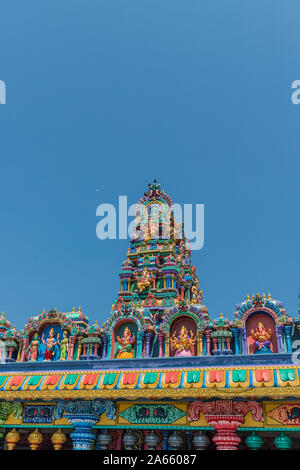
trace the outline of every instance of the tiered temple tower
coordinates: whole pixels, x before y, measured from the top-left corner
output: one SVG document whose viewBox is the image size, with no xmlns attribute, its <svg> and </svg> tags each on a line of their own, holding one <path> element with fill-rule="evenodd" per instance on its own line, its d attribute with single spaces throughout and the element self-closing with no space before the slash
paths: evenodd
<svg viewBox="0 0 300 470">
<path fill-rule="evenodd" d="M 84 449 L 137 450 L 265 449 L 300 448 L 300 371 L 298 347 L 300 343 L 300 310 L 297 318 L 288 315 L 281 301 L 274 300 L 270 294 L 253 294 L 237 305 L 231 321 L 222 315 L 211 321 L 207 309 L 202 303 L 203 295 L 182 223 L 175 222 L 172 199 L 154 181 L 137 205 L 136 224 L 127 254 L 120 271 L 120 288 L 106 322 L 100 327 L 96 320 L 93 325 L 80 307 L 64 314 L 55 308 L 30 317 L 20 333 L 2 313 L 0 320 L 0 416 L 1 420 L 0 447 L 7 449 Z"/>
</svg>

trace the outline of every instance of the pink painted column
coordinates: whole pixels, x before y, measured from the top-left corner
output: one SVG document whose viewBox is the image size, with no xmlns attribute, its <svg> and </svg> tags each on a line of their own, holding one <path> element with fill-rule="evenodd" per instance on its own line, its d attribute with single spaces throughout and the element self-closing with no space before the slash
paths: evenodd
<svg viewBox="0 0 300 470">
<path fill-rule="evenodd" d="M 211 330 L 207 330 L 205 331 L 206 341 L 206 355 L 209 356 L 211 355 Z"/>
<path fill-rule="evenodd" d="M 159 357 L 163 357 L 164 353 L 163 355 L 163 344 L 164 334 L 162 332 L 158 332 L 157 334 L 159 342 Z"/>
</svg>

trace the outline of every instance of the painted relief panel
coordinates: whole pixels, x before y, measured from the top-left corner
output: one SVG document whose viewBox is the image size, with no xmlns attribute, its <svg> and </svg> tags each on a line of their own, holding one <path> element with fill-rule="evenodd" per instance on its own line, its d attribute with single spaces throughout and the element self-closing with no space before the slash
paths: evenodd
<svg viewBox="0 0 300 470">
<path fill-rule="evenodd" d="M 178 404 L 170 403 L 156 403 L 136 403 L 132 404 L 128 403 L 119 403 L 118 424 L 131 424 L 168 425 L 172 424 L 183 425 L 187 425 L 187 404 L 183 403 Z"/>
</svg>

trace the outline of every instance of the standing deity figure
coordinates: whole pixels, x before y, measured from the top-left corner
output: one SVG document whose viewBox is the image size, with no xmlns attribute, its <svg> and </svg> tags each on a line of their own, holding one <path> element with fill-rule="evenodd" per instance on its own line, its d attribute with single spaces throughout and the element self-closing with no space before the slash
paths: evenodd
<svg viewBox="0 0 300 470">
<path fill-rule="evenodd" d="M 191 356 L 193 355 L 192 350 L 196 342 L 196 340 L 192 331 L 190 329 L 190 334 L 189 336 L 187 328 L 183 325 L 180 330 L 179 334 L 176 338 L 176 330 L 173 334 L 171 338 L 171 349 L 175 352 L 175 356 Z"/>
<path fill-rule="evenodd" d="M 121 339 L 118 335 L 117 338 L 116 353 L 117 353 L 116 358 L 119 359 L 133 358 L 134 357 L 133 348 L 132 346 L 135 342 L 135 335 L 131 333 L 130 329 L 127 326 L 124 330 L 122 338 Z"/>
<path fill-rule="evenodd" d="M 141 292 L 145 290 L 145 288 L 150 286 L 151 282 L 150 283 L 151 278 L 150 274 L 146 267 L 145 267 L 142 272 L 142 275 L 140 281 L 137 282 L 137 287 L 139 290 L 139 292 Z"/>
<path fill-rule="evenodd" d="M 33 337 L 33 338 L 29 346 L 26 350 L 26 354 L 28 354 L 28 360 L 31 361 L 37 361 L 38 349 L 40 343 L 38 334 L 36 333 Z"/>
<path fill-rule="evenodd" d="M 47 360 L 51 360 L 54 353 L 54 348 L 58 343 L 59 345 L 59 334 L 57 335 L 57 339 L 55 339 L 55 333 L 53 328 L 52 327 L 49 333 L 49 336 L 45 342 L 44 335 L 43 333 L 42 341 L 46 348 L 44 355 L 44 359 Z"/>
<path fill-rule="evenodd" d="M 255 333 L 253 329 L 250 331 L 252 338 L 256 341 L 254 342 L 255 346 L 255 353 L 264 352 L 272 352 L 271 349 L 271 341 L 272 330 L 270 329 L 267 331 L 263 324 L 260 321 L 258 324 Z"/>
<path fill-rule="evenodd" d="M 61 348 L 60 356 L 60 360 L 66 360 L 68 351 L 68 331 L 66 330 L 64 330 L 63 335 L 63 339 L 62 339 L 60 344 Z"/>
</svg>

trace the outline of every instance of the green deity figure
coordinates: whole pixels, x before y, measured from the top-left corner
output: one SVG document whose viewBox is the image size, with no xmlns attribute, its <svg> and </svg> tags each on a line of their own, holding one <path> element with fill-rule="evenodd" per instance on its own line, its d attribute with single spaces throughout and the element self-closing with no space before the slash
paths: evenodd
<svg viewBox="0 0 300 470">
<path fill-rule="evenodd" d="M 60 360 L 66 360 L 68 351 L 68 334 L 67 330 L 64 330 L 63 334 L 63 338 L 61 341 L 60 346 L 61 344 L 61 349 Z"/>
</svg>

